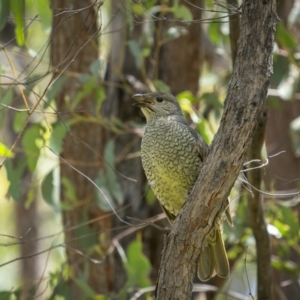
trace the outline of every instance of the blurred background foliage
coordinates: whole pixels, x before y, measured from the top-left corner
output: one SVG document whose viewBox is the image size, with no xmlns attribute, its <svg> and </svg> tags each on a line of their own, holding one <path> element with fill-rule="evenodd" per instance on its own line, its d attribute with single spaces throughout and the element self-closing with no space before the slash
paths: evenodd
<svg viewBox="0 0 300 300">
<path fill-rule="evenodd" d="M 1 70 L 0 87 L 0 299 L 152 299 L 164 234 L 142 222 L 150 217 L 161 226 L 168 226 L 159 206 L 147 184 L 140 164 L 139 147 L 145 121 L 138 110 L 131 106 L 131 97 L 134 93 L 159 90 L 175 94 L 189 122 L 210 144 L 218 128 L 234 59 L 230 35 L 229 16 L 239 19 L 239 1 L 229 1 L 217 4 L 213 1 L 170 1 L 144 0 L 140 1 L 118 0 L 104 1 L 9 0 L 0 2 L 0 66 Z M 272 248 L 272 290 L 274 299 L 299 299 L 300 253 L 299 243 L 300 129 L 300 86 L 299 82 L 300 52 L 300 0 L 279 1 L 278 14 L 281 20 L 277 27 L 274 51 L 274 69 L 267 101 L 268 117 L 262 154 L 262 182 L 256 187 L 262 191 L 263 206 Z M 247 196 L 252 191 L 238 181 L 231 194 L 234 228 L 225 225 L 224 233 L 232 270 L 231 276 L 227 279 L 214 278 L 205 285 L 195 281 L 194 299 L 253 299 L 256 295 L 256 246 L 249 222 Z"/>
</svg>

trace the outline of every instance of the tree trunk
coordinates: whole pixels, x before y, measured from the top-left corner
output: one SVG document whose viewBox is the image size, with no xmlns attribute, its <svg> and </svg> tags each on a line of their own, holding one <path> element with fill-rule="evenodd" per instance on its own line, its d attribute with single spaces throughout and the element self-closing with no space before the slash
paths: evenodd
<svg viewBox="0 0 300 300">
<path fill-rule="evenodd" d="M 60 169 L 61 179 L 66 179 L 71 183 L 76 195 L 76 203 L 72 209 L 63 211 L 63 223 L 65 230 L 65 239 L 67 247 L 67 257 L 68 263 L 72 270 L 70 284 L 69 286 L 74 299 L 79 299 L 83 297 L 82 291 L 78 287 L 73 279 L 79 279 L 87 275 L 87 284 L 97 293 L 108 293 L 114 290 L 115 283 L 114 264 L 110 258 L 105 259 L 94 250 L 96 245 L 105 253 L 110 241 L 111 219 L 95 204 L 95 188 L 82 174 L 86 176 L 94 181 L 99 171 L 103 166 L 103 162 L 99 155 L 103 152 L 104 137 L 103 130 L 100 125 L 90 122 L 77 122 L 70 126 L 67 136 L 64 139 L 61 157 L 79 170 L 81 174 L 65 163 L 61 163 Z M 75 107 L 74 100 L 82 88 L 83 83 L 79 79 L 79 74 L 91 74 L 90 68 L 92 63 L 99 58 L 99 42 L 98 37 L 99 29 L 98 10 L 102 4 L 89 0 L 78 1 L 66 0 L 52 0 L 53 18 L 51 45 L 51 64 L 57 68 L 57 75 L 66 74 L 68 78 L 56 98 L 58 112 L 69 112 L 71 115 L 64 115 L 65 122 L 76 116 L 76 111 L 81 111 L 81 117 L 88 117 L 94 114 L 96 107 L 96 96 L 93 92 L 84 96 Z M 101 264 L 96 264 L 78 254 L 71 249 L 77 249 L 95 259 L 103 259 Z M 66 203 L 70 200 L 66 186 L 61 185 L 61 203 Z M 80 230 L 67 230 L 71 227 L 101 217 L 97 221 L 84 226 L 80 226 Z M 81 238 L 85 233 L 94 234 L 93 238 Z M 100 241 L 96 238 L 103 230 Z"/>
<path fill-rule="evenodd" d="M 275 25 L 277 21 L 276 8 L 276 1 L 264 2 L 263 1 L 243 1 L 243 9 L 238 53 L 233 75 L 229 88 L 223 115 L 219 129 L 213 141 L 210 152 L 188 201 L 177 218 L 167 238 L 163 254 L 159 277 L 157 284 L 157 299 L 190 299 L 192 290 L 192 280 L 194 276 L 196 262 L 207 237 L 217 216 L 226 209 L 225 201 L 241 169 L 258 122 L 263 112 L 266 97 L 272 68 L 272 55 Z M 248 69 L 249 64 L 253 67 Z"/>
</svg>

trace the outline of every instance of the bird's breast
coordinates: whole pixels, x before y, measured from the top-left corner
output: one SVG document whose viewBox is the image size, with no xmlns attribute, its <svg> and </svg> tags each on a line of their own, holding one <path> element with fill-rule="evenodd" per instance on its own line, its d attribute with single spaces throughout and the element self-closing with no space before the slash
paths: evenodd
<svg viewBox="0 0 300 300">
<path fill-rule="evenodd" d="M 188 129 L 186 125 L 174 122 L 170 124 L 170 122 L 157 122 L 147 125 L 142 141 L 141 153 L 143 166 L 148 180 L 154 192 L 164 207 L 173 214 L 177 215 L 180 209 L 186 200 L 189 193 L 193 187 L 201 168 L 201 161 L 195 146 L 195 140 Z"/>
</svg>

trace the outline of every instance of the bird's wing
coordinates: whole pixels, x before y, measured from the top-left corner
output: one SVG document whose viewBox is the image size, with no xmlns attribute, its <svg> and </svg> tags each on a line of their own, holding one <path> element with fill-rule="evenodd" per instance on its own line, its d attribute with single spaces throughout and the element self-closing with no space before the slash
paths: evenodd
<svg viewBox="0 0 300 300">
<path fill-rule="evenodd" d="M 194 129 L 189 126 L 185 119 L 182 115 L 173 115 L 169 117 L 168 120 L 183 124 L 189 131 L 194 138 L 196 142 L 195 146 L 196 146 L 199 153 L 200 158 L 203 162 L 206 157 L 207 157 L 209 150 L 209 148 L 202 138 Z"/>
<path fill-rule="evenodd" d="M 203 162 L 207 156 L 209 151 L 209 147 L 208 146 L 199 134 L 192 128 L 188 126 L 190 132 L 193 136 L 195 138 L 197 150 L 199 153 L 200 158 Z"/>
</svg>

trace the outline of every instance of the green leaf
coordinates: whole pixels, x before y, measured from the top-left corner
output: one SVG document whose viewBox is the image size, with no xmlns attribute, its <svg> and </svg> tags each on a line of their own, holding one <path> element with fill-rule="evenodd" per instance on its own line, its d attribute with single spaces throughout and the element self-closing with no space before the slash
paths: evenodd
<svg viewBox="0 0 300 300">
<path fill-rule="evenodd" d="M 137 4 L 133 4 L 132 3 L 131 8 L 132 13 L 138 16 L 143 16 L 144 12 L 144 9 L 142 5 Z"/>
<path fill-rule="evenodd" d="M 73 107 L 76 107 L 80 102 L 83 98 L 91 94 L 95 90 L 97 86 L 96 81 L 94 76 L 90 76 L 83 79 L 86 80 L 83 85 L 82 88 L 77 94 L 72 104 Z"/>
<path fill-rule="evenodd" d="M 52 133 L 50 139 L 49 145 L 50 149 L 56 153 L 56 154 L 60 154 L 62 150 L 62 144 L 66 135 L 68 131 L 68 126 L 67 124 L 62 122 L 63 121 L 58 121 L 52 125 Z"/>
<path fill-rule="evenodd" d="M 143 1 L 143 6 L 144 6 L 146 10 L 148 10 L 154 7 L 157 2 L 157 0 L 145 0 L 147 1 Z"/>
<path fill-rule="evenodd" d="M 146 200 L 149 205 L 153 205 L 155 203 L 156 197 L 152 189 L 150 188 L 149 188 L 146 195 Z"/>
<path fill-rule="evenodd" d="M 48 203 L 54 210 L 55 212 L 60 211 L 59 200 L 55 198 L 55 193 L 54 178 L 53 180 L 54 175 L 54 171 L 53 170 L 47 174 L 44 178 L 42 182 L 41 187 L 42 195 L 46 203 Z"/>
<path fill-rule="evenodd" d="M 85 282 L 81 280 L 75 278 L 73 279 L 76 284 L 84 293 L 86 297 L 92 297 L 96 294 L 94 290 Z"/>
<path fill-rule="evenodd" d="M 16 26 L 15 31 L 16 40 L 18 45 L 20 46 L 24 45 L 24 40 L 25 42 L 24 35 L 24 25 L 23 21 L 24 7 L 24 1 L 16 0 L 10 0 L 11 10 L 15 17 L 14 21 L 15 21 Z"/>
<path fill-rule="evenodd" d="M 32 127 L 27 128 L 24 133 L 22 139 L 22 144 L 24 148 L 25 153 L 27 157 L 27 164 L 30 171 L 33 172 L 35 169 L 39 158 L 40 152 L 40 146 L 36 145 L 38 141 L 43 141 L 43 133 L 45 132 L 45 128 L 43 127 L 39 124 L 34 124 L 30 126 Z"/>
<path fill-rule="evenodd" d="M 19 133 L 23 127 L 28 116 L 27 112 L 17 112 L 14 118 L 13 123 L 13 128 L 16 133 Z M 20 108 L 22 109 L 26 108 L 24 107 Z"/>
<path fill-rule="evenodd" d="M 290 68 L 288 67 L 290 66 L 288 57 L 287 57 L 280 55 L 274 55 L 273 65 L 274 73 L 271 78 L 271 86 L 277 88 L 278 85 L 288 76 Z"/>
<path fill-rule="evenodd" d="M 13 97 L 13 93 L 14 93 L 12 88 L 6 89 L 1 89 L 0 87 L 0 90 L 1 104 L 6 105 L 10 105 L 10 104 L 12 101 Z M 0 128 L 2 127 L 4 119 L 4 115 L 6 112 L 8 108 L 5 108 L 5 106 L 0 105 Z"/>
<path fill-rule="evenodd" d="M 223 105 L 216 94 L 217 93 L 211 92 L 213 93 L 204 93 L 201 97 L 201 99 L 204 99 L 206 106 L 213 106 L 215 108 L 219 109 L 223 108 Z"/>
<path fill-rule="evenodd" d="M 67 76 L 60 76 L 51 86 L 48 90 L 46 94 L 47 101 L 44 106 L 45 108 L 48 107 L 51 101 L 51 100 L 55 99 L 56 96 L 61 89 L 67 78 Z"/>
<path fill-rule="evenodd" d="M 64 190 L 65 197 L 65 201 L 74 203 L 76 200 L 77 199 L 75 190 L 70 180 L 66 177 L 62 177 L 61 182 L 61 184 Z"/>
<path fill-rule="evenodd" d="M 281 22 L 279 23 L 278 24 L 277 29 L 275 33 L 275 35 L 276 39 L 280 46 L 286 49 L 287 50 L 292 50 L 296 48 L 298 44 L 297 44 L 296 40 L 289 30 L 287 30 L 282 22 Z"/>
<path fill-rule="evenodd" d="M 11 160 L 6 161 L 5 166 L 7 174 L 7 178 L 10 183 L 8 191 L 8 195 L 10 195 L 15 201 L 19 201 L 20 200 L 21 190 L 20 182 L 21 178 L 26 166 L 27 162 L 25 158 L 21 158 L 23 159 L 18 159 L 17 164 L 16 166 L 13 166 L 13 161 Z"/>
<path fill-rule="evenodd" d="M 8 0 L 1 0 L 0 3 L 0 29 L 1 31 L 4 27 L 7 21 L 10 11 L 10 1 Z"/>
<path fill-rule="evenodd" d="M 296 214 L 295 213 L 293 210 L 287 207 L 281 206 L 281 212 L 283 216 L 283 220 L 284 220 L 286 225 L 289 227 L 288 231 L 288 235 L 292 238 L 298 238 L 299 240 L 299 226 Z"/>
<path fill-rule="evenodd" d="M 192 103 L 188 98 L 184 97 L 179 97 L 178 100 L 183 112 L 188 113 L 190 117 L 194 123 L 198 123 L 199 122 L 199 118 L 195 112 L 193 108 Z"/>
<path fill-rule="evenodd" d="M 217 23 L 212 22 L 208 24 L 208 33 L 210 41 L 216 46 L 220 44 L 220 24 L 216 22 Z"/>
<path fill-rule="evenodd" d="M 75 236 L 81 249 L 84 249 L 86 253 L 90 251 L 90 249 L 97 245 L 99 245 L 99 235 L 94 228 L 86 224 L 78 227 L 75 231 Z M 80 220 L 81 223 L 86 223 L 89 221 L 85 213 L 85 217 Z M 107 238 L 105 241 L 107 242 Z"/>
<path fill-rule="evenodd" d="M 151 285 L 151 280 L 150 282 L 149 276 L 151 269 L 151 265 L 148 258 L 144 254 L 142 250 L 142 241 L 138 238 L 130 243 L 127 249 L 127 256 L 128 260 L 124 266 L 127 272 L 128 279 L 126 285 L 131 287 L 136 286 L 140 288 L 146 287 Z"/>
<path fill-rule="evenodd" d="M 13 292 L 9 291 L 1 291 L 0 294 L 0 299 L 4 299 L 2 300 L 6 299 L 8 300 L 15 299 L 14 294 Z M 0 3 L 4 1 L 5 1 L 7 0 L 2 0 Z"/>
<path fill-rule="evenodd" d="M 152 82 L 156 89 L 157 90 L 163 92 L 170 93 L 170 87 L 162 81 L 158 79 L 156 80 L 155 80 Z"/>
<path fill-rule="evenodd" d="M 45 31 L 49 30 L 51 26 L 52 18 L 52 12 L 49 6 L 49 0 L 39 0 L 35 2 L 37 6 L 38 12 L 43 26 L 44 30 Z"/>
<path fill-rule="evenodd" d="M 100 86 L 96 88 L 95 95 L 95 102 L 96 100 L 95 110 L 97 113 L 100 112 L 101 106 L 105 99 L 106 99 L 106 95 L 105 88 L 102 86 Z"/>
<path fill-rule="evenodd" d="M 203 118 L 201 118 L 199 124 L 198 122 L 197 128 L 196 128 L 199 133 L 208 146 L 211 142 L 213 138 L 213 134 L 212 134 L 210 129 L 209 128 L 208 122 Z"/>
<path fill-rule="evenodd" d="M 193 19 L 193 17 L 189 8 L 184 5 L 181 5 L 177 6 L 177 5 L 172 8 L 172 12 L 173 12 L 175 17 L 179 19 L 181 19 L 185 21 L 192 21 Z"/>
<path fill-rule="evenodd" d="M 0 156 L 7 157 L 13 157 L 13 153 L 10 149 L 6 147 L 6 145 L 1 142 L 0 143 Z"/>
<path fill-rule="evenodd" d="M 196 96 L 195 98 L 194 96 L 190 91 L 186 90 L 187 91 L 184 91 L 180 93 L 177 96 L 176 94 L 176 98 L 177 98 L 179 102 L 182 99 L 186 99 L 190 101 L 191 103 L 195 103 L 197 100 Z"/>
</svg>

